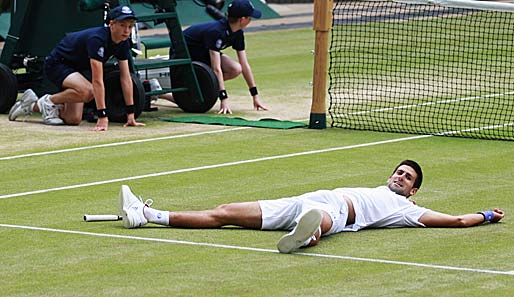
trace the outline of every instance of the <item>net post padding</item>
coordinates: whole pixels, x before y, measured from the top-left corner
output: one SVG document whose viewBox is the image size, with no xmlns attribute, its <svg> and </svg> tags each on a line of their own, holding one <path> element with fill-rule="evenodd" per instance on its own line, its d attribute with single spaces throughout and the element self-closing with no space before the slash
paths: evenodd
<svg viewBox="0 0 514 297">
<path fill-rule="evenodd" d="M 328 52 L 329 36 L 332 24 L 332 20 L 333 0 L 314 0 L 314 22 L 313 29 L 316 31 L 315 35 L 315 52 L 313 78 L 313 93 L 311 110 L 309 128 L 320 129 L 326 129 L 326 95 Z"/>
</svg>

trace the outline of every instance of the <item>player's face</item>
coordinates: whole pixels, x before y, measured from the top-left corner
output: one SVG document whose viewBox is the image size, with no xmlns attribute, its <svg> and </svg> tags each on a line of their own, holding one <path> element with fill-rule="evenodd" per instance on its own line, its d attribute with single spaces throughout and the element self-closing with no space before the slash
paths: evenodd
<svg viewBox="0 0 514 297">
<path fill-rule="evenodd" d="M 131 36 L 132 28 L 134 27 L 135 21 L 131 19 L 126 19 L 124 20 L 112 22 L 110 23 L 111 33 L 111 37 L 114 43 L 119 43 L 127 39 Z"/>
<path fill-rule="evenodd" d="M 409 166 L 405 165 L 401 165 L 393 174 L 393 175 L 389 177 L 387 184 L 390 190 L 400 195 L 407 197 L 414 195 L 418 189 L 414 188 L 414 184 L 417 178 L 417 174 L 414 169 Z"/>
</svg>

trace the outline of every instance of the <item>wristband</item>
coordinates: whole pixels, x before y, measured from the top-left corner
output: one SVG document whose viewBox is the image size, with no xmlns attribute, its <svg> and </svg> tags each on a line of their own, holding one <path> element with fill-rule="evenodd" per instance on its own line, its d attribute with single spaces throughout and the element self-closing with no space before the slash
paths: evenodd
<svg viewBox="0 0 514 297">
<path fill-rule="evenodd" d="M 127 105 L 126 108 L 126 112 L 127 114 L 131 114 L 135 113 L 135 109 L 134 104 L 130 105 Z"/>
<path fill-rule="evenodd" d="M 487 221 L 492 222 L 494 218 L 494 212 L 490 210 L 486 210 L 488 211 L 484 211 L 478 212 L 478 213 L 483 215 L 484 217 L 484 222 Z"/>
<path fill-rule="evenodd" d="M 220 90 L 219 93 L 219 99 L 222 100 L 226 99 L 228 98 L 228 94 L 227 94 L 226 90 Z"/>
<path fill-rule="evenodd" d="M 103 118 L 107 117 L 107 110 L 105 109 L 99 109 L 98 108 L 97 113 L 98 118 Z"/>
<path fill-rule="evenodd" d="M 259 94 L 258 93 L 257 87 L 253 87 L 249 89 L 251 96 L 255 96 Z"/>
</svg>

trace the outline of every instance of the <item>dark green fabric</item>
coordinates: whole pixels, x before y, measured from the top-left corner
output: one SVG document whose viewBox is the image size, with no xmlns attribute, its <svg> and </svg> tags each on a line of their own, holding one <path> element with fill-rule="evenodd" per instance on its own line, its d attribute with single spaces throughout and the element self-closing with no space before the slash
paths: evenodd
<svg viewBox="0 0 514 297">
<path fill-rule="evenodd" d="M 277 129 L 287 129 L 296 128 L 307 127 L 307 124 L 299 122 L 288 121 L 284 121 L 273 119 L 248 120 L 241 118 L 232 118 L 220 116 L 182 116 L 184 117 L 166 118 L 161 118 L 161 120 L 170 122 L 191 123 L 232 126 L 242 126 L 255 127 Z"/>
<path fill-rule="evenodd" d="M 191 0 L 179 0 L 176 7 L 181 25 L 186 26 L 202 22 L 213 21 L 214 19 L 206 12 L 205 7 L 198 6 Z M 263 13 L 261 19 L 265 19 L 280 18 L 281 16 L 266 4 L 259 0 L 251 0 L 255 7 Z M 137 15 L 153 14 L 153 7 L 147 3 L 132 3 L 132 7 Z M 228 5 L 232 0 L 227 0 L 222 10 L 222 13 L 226 13 Z M 152 28 L 157 27 L 165 27 L 164 23 L 156 26 L 152 23 L 148 23 L 147 25 Z"/>
<path fill-rule="evenodd" d="M 144 45 L 145 49 L 149 49 L 162 48 L 169 47 L 171 46 L 171 42 L 168 35 L 164 36 L 165 35 L 161 36 L 147 36 L 141 37 L 141 43 Z"/>
<path fill-rule="evenodd" d="M 11 13 L 8 12 L 0 14 L 0 35 L 1 39 L 5 40 L 10 26 L 10 14 Z"/>
</svg>

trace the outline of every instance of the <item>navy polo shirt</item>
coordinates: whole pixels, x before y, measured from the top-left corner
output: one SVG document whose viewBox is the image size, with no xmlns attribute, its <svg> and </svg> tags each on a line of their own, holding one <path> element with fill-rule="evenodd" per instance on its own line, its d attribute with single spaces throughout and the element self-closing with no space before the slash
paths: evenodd
<svg viewBox="0 0 514 297">
<path fill-rule="evenodd" d="M 67 34 L 51 52 L 50 56 L 56 60 L 71 67 L 76 70 L 85 70 L 90 69 L 90 59 L 98 60 L 103 63 L 107 62 L 113 56 L 120 60 L 127 60 L 130 56 L 130 42 L 128 39 L 117 44 L 113 43 L 111 39 L 110 27 L 97 27 Z"/>
<path fill-rule="evenodd" d="M 221 19 L 216 21 L 201 23 L 193 25 L 186 29 L 183 33 L 192 59 L 202 61 L 209 60 L 209 50 L 220 52 L 226 48 L 231 47 L 237 51 L 241 51 L 245 49 L 244 30 L 239 30 L 235 32 L 232 32 L 227 19 Z"/>
</svg>

